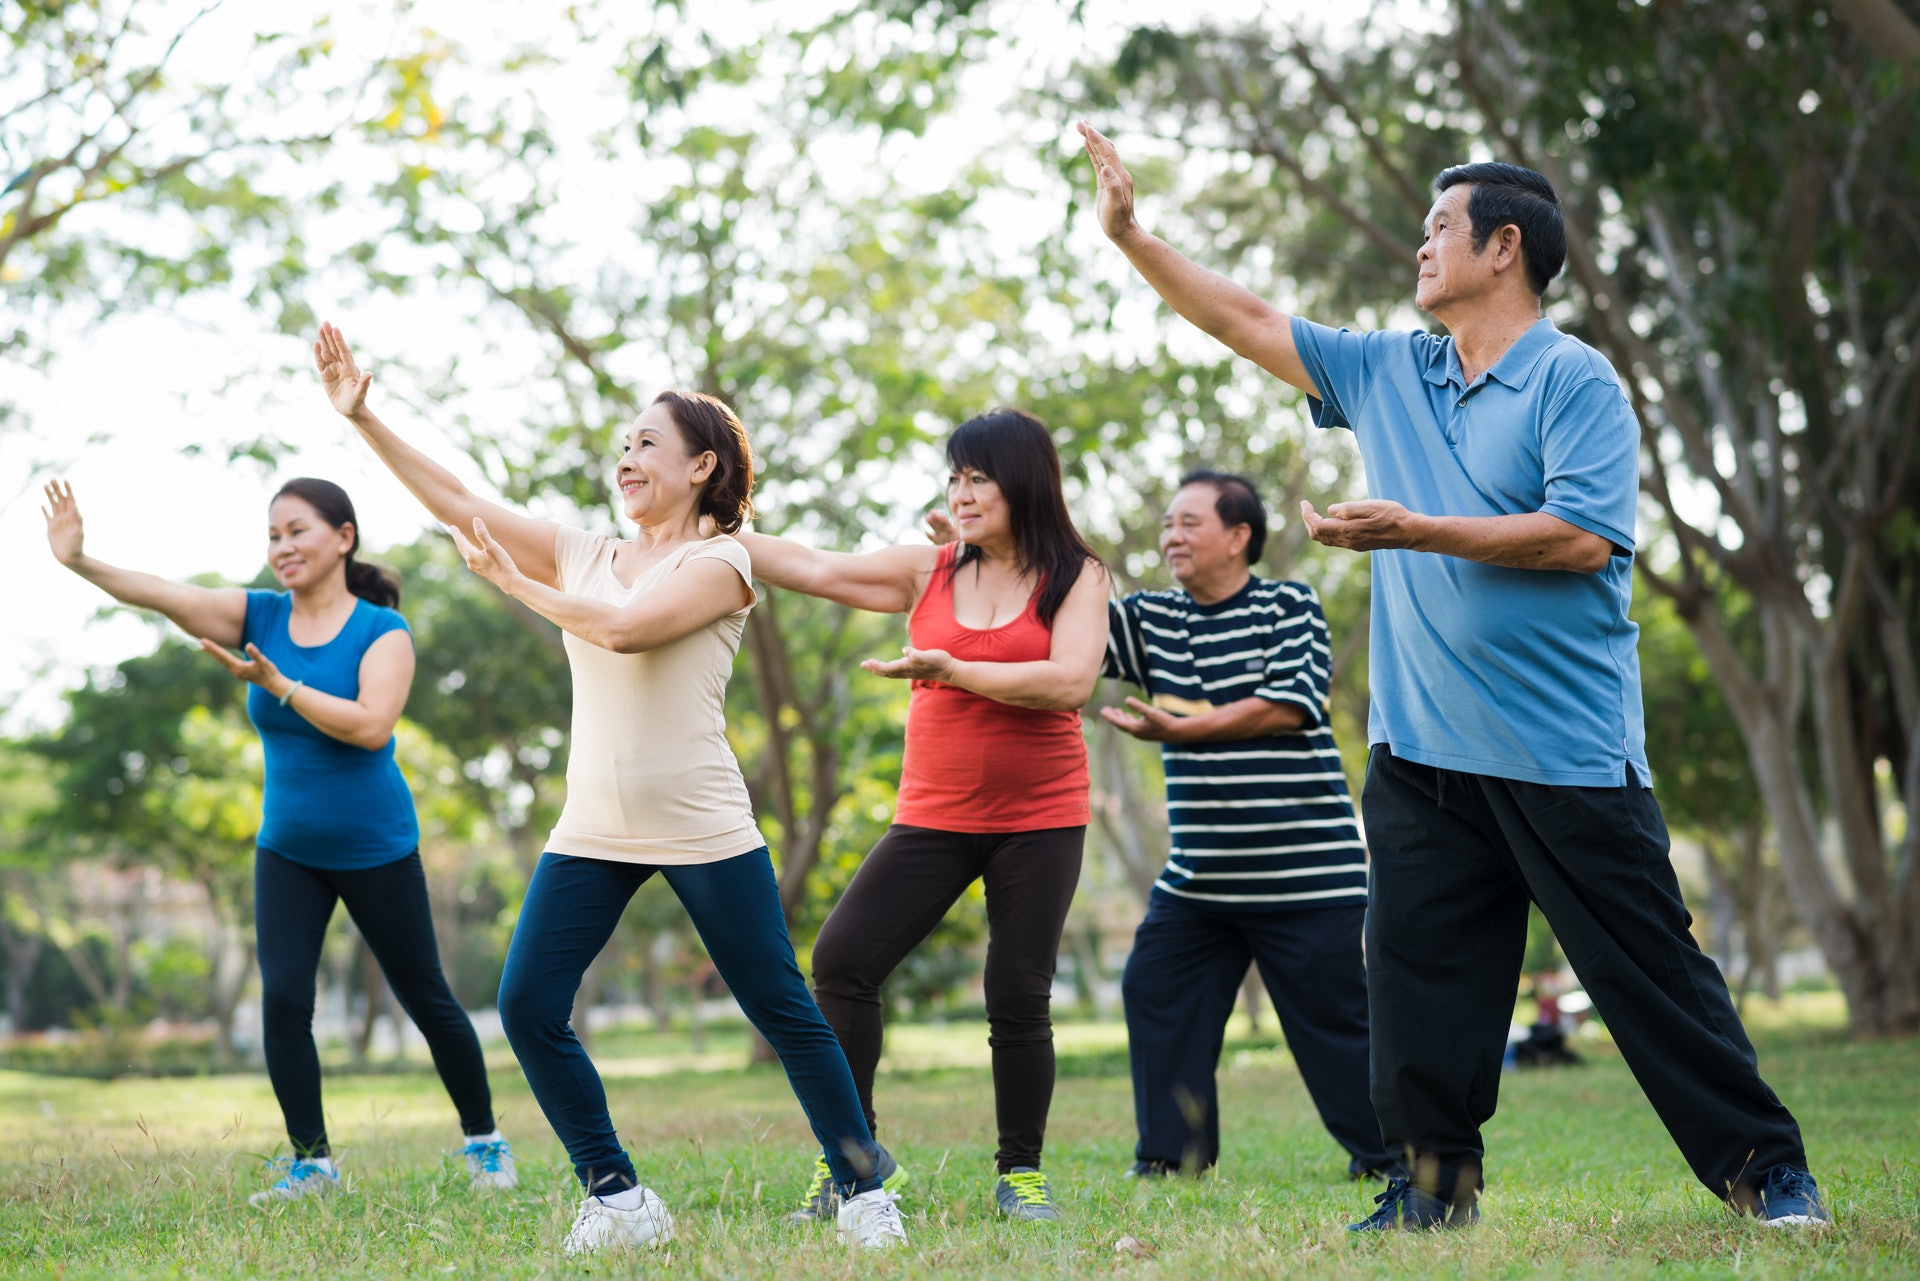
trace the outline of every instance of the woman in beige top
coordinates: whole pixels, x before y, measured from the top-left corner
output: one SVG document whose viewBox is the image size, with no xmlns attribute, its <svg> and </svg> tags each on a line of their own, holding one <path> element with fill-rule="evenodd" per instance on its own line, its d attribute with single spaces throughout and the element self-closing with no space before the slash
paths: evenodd
<svg viewBox="0 0 1920 1281">
<path fill-rule="evenodd" d="M 673 1220 L 658 1196 L 640 1182 L 615 1133 L 600 1079 L 568 1023 L 582 973 L 606 943 L 634 892 L 658 870 L 682 901 L 718 969 L 749 1019 L 773 1046 L 830 1161 L 841 1196 L 836 1222 L 843 1237 L 880 1249 L 906 1238 L 894 1196 L 882 1186 L 887 1158 L 871 1137 L 844 1054 L 808 991 L 794 958 L 767 849 L 725 734 L 723 692 L 754 596 L 747 552 L 733 536 L 750 510 L 752 460 L 744 428 L 725 403 L 698 393 L 664 391 L 630 426 L 618 446 L 616 482 L 636 537 L 619 540 L 528 517 L 478 498 L 442 467 L 396 437 L 365 405 L 371 375 L 361 374 L 339 330 L 323 324 L 314 355 L 329 398 L 397 477 L 449 528 L 469 567 L 563 629 L 575 690 L 566 805 L 531 880 L 507 956 L 498 1000 L 503 1024 L 534 1095 L 565 1146 L 587 1194 L 564 1246 L 569 1253 L 621 1246 L 653 1246 L 670 1238 Z M 722 532 L 703 538 L 703 518 Z"/>
</svg>

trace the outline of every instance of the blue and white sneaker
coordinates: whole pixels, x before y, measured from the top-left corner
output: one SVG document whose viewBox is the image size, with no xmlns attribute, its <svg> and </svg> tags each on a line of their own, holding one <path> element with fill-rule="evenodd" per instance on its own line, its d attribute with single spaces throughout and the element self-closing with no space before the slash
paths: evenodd
<svg viewBox="0 0 1920 1281">
<path fill-rule="evenodd" d="M 461 1148 L 459 1155 L 465 1158 L 470 1177 L 470 1189 L 475 1191 L 509 1189 L 517 1186 L 517 1174 L 510 1146 L 504 1139 L 473 1138 Z"/>
<path fill-rule="evenodd" d="M 284 1174 L 267 1189 L 250 1195 L 248 1199 L 251 1206 L 261 1208 L 283 1201 L 290 1201 L 310 1196 L 323 1195 L 336 1189 L 340 1182 L 339 1173 L 330 1158 L 313 1158 L 287 1157 L 270 1161 L 275 1169 L 284 1169 Z"/>
<path fill-rule="evenodd" d="M 1808 1170 L 1795 1166 L 1781 1165 L 1770 1170 L 1752 1211 L 1770 1228 L 1797 1228 L 1816 1229 L 1830 1223 L 1830 1217 L 1824 1206 L 1816 1181 Z"/>
</svg>

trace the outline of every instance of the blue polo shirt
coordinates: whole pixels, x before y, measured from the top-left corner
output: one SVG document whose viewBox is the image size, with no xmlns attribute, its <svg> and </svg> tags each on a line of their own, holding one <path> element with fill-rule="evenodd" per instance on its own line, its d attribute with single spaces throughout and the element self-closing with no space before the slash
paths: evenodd
<svg viewBox="0 0 1920 1281">
<path fill-rule="evenodd" d="M 1600 354 L 1542 318 L 1471 386 L 1465 384 L 1452 338 L 1422 332 L 1333 330 L 1295 317 L 1291 334 L 1321 398 L 1309 401 L 1316 425 L 1354 430 L 1372 494 L 1422 514 L 1481 517 L 1545 511 L 1614 543 L 1617 552 L 1599 573 L 1508 569 L 1437 554 L 1397 549 L 1372 552 L 1369 744 L 1387 744 L 1396 756 L 1435 767 L 1554 785 L 1619 786 L 1630 780 L 1649 787 L 1635 624 L 1629 620 L 1640 427 L 1616 373 Z"/>
</svg>

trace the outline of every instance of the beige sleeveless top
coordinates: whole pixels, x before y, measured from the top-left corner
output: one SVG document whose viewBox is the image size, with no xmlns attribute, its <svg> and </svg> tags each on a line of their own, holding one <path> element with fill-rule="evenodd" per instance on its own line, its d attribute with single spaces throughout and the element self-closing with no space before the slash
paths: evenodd
<svg viewBox="0 0 1920 1281">
<path fill-rule="evenodd" d="M 566 803 L 546 848 L 560 854 L 633 863 L 680 865 L 716 862 L 757 849 L 766 843 L 757 827 L 747 789 L 725 733 L 724 694 L 750 606 L 685 637 L 642 654 L 620 654 L 564 634 L 574 687 Z M 631 604 L 690 561 L 709 558 L 724 561 L 751 584 L 750 558 L 742 544 L 724 535 L 689 545 L 646 570 L 630 587 L 623 587 L 611 570 L 616 540 L 563 526 L 556 533 L 555 556 L 562 591 L 617 605 Z"/>
</svg>

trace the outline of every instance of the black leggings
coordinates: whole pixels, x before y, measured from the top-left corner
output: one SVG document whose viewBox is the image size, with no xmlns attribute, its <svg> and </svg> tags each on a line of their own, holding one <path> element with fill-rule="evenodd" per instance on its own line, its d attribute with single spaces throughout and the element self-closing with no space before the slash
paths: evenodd
<svg viewBox="0 0 1920 1281">
<path fill-rule="evenodd" d="M 259 847 L 256 859 L 257 949 L 263 989 L 263 1041 L 268 1072 L 295 1152 L 312 1157 L 330 1154 L 322 1112 L 319 1060 L 312 1032 L 318 965 L 324 936 L 337 901 L 343 903 L 373 953 L 401 1005 L 427 1039 L 437 1069 L 457 1109 L 464 1134 L 486 1134 L 495 1128 L 481 1047 L 468 1017 L 453 995 L 440 965 L 424 873 L 417 851 L 384 866 L 348 871 L 311 868 Z"/>
<path fill-rule="evenodd" d="M 1060 940 L 1082 862 L 1085 827 L 988 834 L 955 833 L 895 824 L 872 850 L 822 927 L 813 952 L 814 997 L 844 1049 L 870 1128 L 876 1124 L 871 1092 L 884 1036 L 880 986 L 905 957 L 932 932 L 951 906 L 975 879 L 984 880 L 989 931 L 984 977 L 999 1139 L 996 1163 L 1001 1173 L 1020 1165 L 1038 1168 L 1055 1076 L 1049 1000 Z"/>
</svg>

